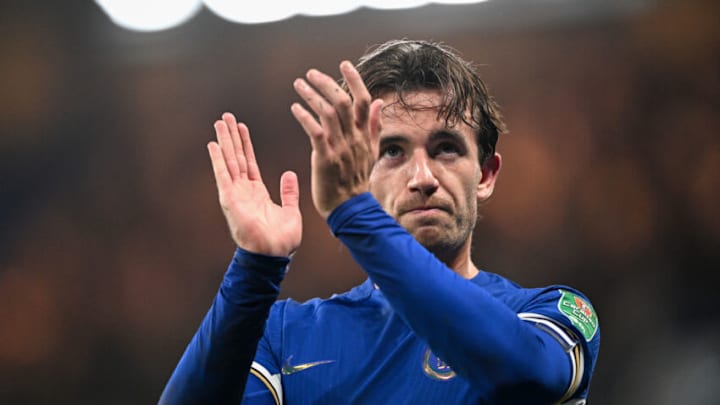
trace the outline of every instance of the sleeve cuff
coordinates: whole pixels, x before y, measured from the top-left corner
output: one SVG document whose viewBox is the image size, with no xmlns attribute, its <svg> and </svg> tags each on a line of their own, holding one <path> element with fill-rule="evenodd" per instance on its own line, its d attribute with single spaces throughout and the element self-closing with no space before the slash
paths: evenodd
<svg viewBox="0 0 720 405">
<path fill-rule="evenodd" d="M 333 234 L 337 235 L 341 228 L 357 214 L 372 207 L 379 207 L 379 205 L 370 192 L 366 192 L 353 197 L 347 200 L 334 209 L 328 218 L 327 222 Z"/>
<path fill-rule="evenodd" d="M 240 269 L 251 272 L 257 275 L 274 278 L 278 276 L 284 276 L 290 262 L 290 257 L 274 256 L 250 252 L 240 247 L 237 247 L 232 260 L 230 268 L 230 272 Z"/>
</svg>

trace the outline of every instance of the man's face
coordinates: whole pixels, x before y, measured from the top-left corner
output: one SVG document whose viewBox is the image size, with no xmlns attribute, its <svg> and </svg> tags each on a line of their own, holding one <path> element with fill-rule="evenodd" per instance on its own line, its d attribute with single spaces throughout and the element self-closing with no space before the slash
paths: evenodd
<svg viewBox="0 0 720 405">
<path fill-rule="evenodd" d="M 457 251 L 469 242 L 476 221 L 478 202 L 490 197 L 499 165 L 499 154 L 487 160 L 498 165 L 490 170 L 483 170 L 479 162 L 479 153 L 474 130 L 462 121 L 448 128 L 443 117 L 438 117 L 438 106 L 442 99 L 438 91 L 424 90 L 407 94 L 404 101 L 412 108 L 408 109 L 399 104 L 395 94 L 389 94 L 383 97 L 385 104 L 382 115 L 382 128 L 379 138 L 379 157 L 370 176 L 370 190 L 388 214 L 392 216 L 424 246 L 434 253 Z"/>
</svg>

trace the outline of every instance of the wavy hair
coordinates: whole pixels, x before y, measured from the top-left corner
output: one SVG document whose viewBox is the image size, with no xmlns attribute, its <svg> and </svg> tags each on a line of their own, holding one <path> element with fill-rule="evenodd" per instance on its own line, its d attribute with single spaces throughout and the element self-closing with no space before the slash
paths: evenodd
<svg viewBox="0 0 720 405">
<path fill-rule="evenodd" d="M 497 105 L 471 63 L 462 59 L 456 51 L 444 44 L 426 41 L 401 39 L 389 41 L 373 48 L 360 58 L 356 66 L 373 98 L 380 97 L 389 93 L 397 94 L 399 102 L 406 108 L 412 108 L 405 101 L 405 94 L 425 89 L 440 90 L 444 99 L 438 111 L 438 117 L 445 119 L 447 125 L 451 126 L 461 121 L 465 123 L 476 130 L 481 164 L 489 157 L 494 155 L 499 133 L 506 133 L 506 128 Z"/>
</svg>

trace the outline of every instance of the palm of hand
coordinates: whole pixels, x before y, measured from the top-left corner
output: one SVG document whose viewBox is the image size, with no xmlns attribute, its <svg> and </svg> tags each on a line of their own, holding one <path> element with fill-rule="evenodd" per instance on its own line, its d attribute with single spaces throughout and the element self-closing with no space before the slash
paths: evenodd
<svg viewBox="0 0 720 405">
<path fill-rule="evenodd" d="M 276 256 L 286 256 L 293 252 L 300 245 L 302 229 L 302 220 L 300 211 L 295 207 L 281 206 L 272 201 L 262 180 L 246 180 L 235 181 L 229 190 L 219 190 L 220 203 L 231 231 L 233 238 L 238 245 L 249 251 Z"/>
<path fill-rule="evenodd" d="M 227 221 L 232 237 L 239 247 L 251 252 L 274 256 L 288 256 L 298 248 L 302 233 L 302 220 L 298 204 L 299 196 L 297 177 L 292 171 L 283 174 L 280 185 L 281 206 L 273 202 L 261 177 L 247 127 L 243 124 L 237 124 L 234 115 L 227 113 L 214 124 L 218 142 L 210 142 L 208 146 L 219 195 L 220 204 Z"/>
</svg>

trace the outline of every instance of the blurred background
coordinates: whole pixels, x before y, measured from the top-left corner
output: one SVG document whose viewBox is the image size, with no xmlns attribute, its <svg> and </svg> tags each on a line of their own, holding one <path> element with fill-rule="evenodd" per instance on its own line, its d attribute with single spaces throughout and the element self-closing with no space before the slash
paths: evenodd
<svg viewBox="0 0 720 405">
<path fill-rule="evenodd" d="M 510 131 L 498 143 L 505 162 L 494 197 L 485 207 L 475 236 L 474 261 L 485 270 L 500 273 L 528 287 L 557 283 L 572 285 L 588 295 L 598 311 L 602 332 L 600 357 L 590 394 L 590 404 L 720 404 L 720 305 L 717 298 L 720 263 L 720 7 L 717 1 L 648 1 L 493 0 L 475 5 L 433 5 L 407 10 L 360 10 L 332 17 L 300 17 L 249 26 L 225 21 L 205 8 L 182 26 L 158 32 L 135 32 L 116 26 L 95 2 L 76 1 L 2 2 L 0 8 L 0 404 L 132 404 L 154 403 L 212 300 L 234 248 L 219 208 L 205 143 L 213 137 L 212 122 L 227 110 L 249 124 L 264 177 L 275 197 L 282 170 L 299 172 L 305 228 L 303 244 L 283 285 L 282 296 L 300 300 L 345 291 L 365 278 L 313 209 L 309 196 L 309 144 L 288 110 L 295 97 L 291 83 L 311 66 L 335 73 L 340 59 L 356 60 L 369 46 L 400 37 L 444 41 L 476 64 L 503 109 Z"/>
</svg>

